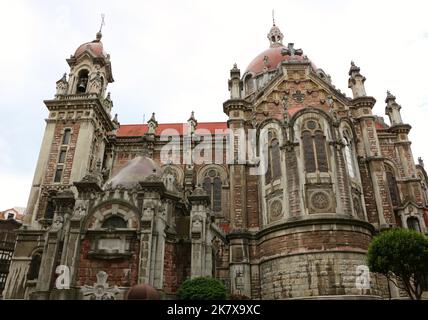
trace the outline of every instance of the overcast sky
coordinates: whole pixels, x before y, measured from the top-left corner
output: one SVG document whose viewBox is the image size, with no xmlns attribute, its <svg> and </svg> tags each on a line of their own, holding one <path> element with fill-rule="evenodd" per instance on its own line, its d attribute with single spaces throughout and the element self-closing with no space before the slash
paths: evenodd
<svg viewBox="0 0 428 320">
<path fill-rule="evenodd" d="M 427 137 L 428 109 L 427 73 L 428 69 L 428 1 L 422 1 L 306 0 L 254 1 L 105 1 L 0 1 L 0 211 L 15 206 L 26 206 L 48 112 L 42 101 L 55 95 L 55 82 L 69 69 L 65 60 L 83 43 L 94 39 L 100 24 L 100 13 L 106 14 L 102 40 L 106 51 L 110 54 L 115 82 L 109 86 L 114 104 L 113 113 L 118 113 L 121 124 L 142 123 L 144 113 L 147 118 L 155 111 L 158 122 L 185 122 L 193 109 L 198 121 L 225 121 L 221 105 L 228 98 L 227 82 L 230 69 L 235 61 L 243 72 L 254 57 L 269 46 L 266 36 L 272 24 L 271 11 L 275 9 L 276 23 L 284 34 L 284 42 L 294 42 L 320 68 L 331 75 L 334 84 L 351 97 L 351 92 L 347 87 L 348 73 L 351 59 L 355 61 L 366 78 L 366 92 L 377 99 L 374 113 L 384 116 L 386 89 L 396 95 L 404 121 L 412 125 L 410 135 L 415 161 L 420 155 L 428 161 Z"/>
</svg>

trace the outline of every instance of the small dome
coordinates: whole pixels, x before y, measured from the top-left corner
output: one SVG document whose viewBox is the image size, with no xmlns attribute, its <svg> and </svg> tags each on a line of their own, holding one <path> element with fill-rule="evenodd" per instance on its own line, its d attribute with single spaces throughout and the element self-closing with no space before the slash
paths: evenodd
<svg viewBox="0 0 428 320">
<path fill-rule="evenodd" d="M 160 178 L 162 175 L 162 171 L 160 167 L 153 159 L 143 156 L 138 156 L 130 161 L 104 185 L 112 188 L 115 188 L 119 186 L 123 186 L 125 188 L 132 188 L 140 182 L 145 180 L 148 176 L 154 175 Z"/>
<path fill-rule="evenodd" d="M 90 53 L 95 57 L 107 57 L 107 53 L 104 50 L 101 40 L 102 35 L 99 31 L 96 36 L 96 40 L 91 41 L 93 42 L 88 42 L 83 44 L 79 46 L 74 55 L 76 57 L 77 57 L 88 51 Z"/>
<path fill-rule="evenodd" d="M 126 294 L 125 299 L 128 300 L 160 300 L 160 296 L 158 291 L 153 287 L 147 284 L 140 284 L 134 286 L 130 288 Z"/>
</svg>

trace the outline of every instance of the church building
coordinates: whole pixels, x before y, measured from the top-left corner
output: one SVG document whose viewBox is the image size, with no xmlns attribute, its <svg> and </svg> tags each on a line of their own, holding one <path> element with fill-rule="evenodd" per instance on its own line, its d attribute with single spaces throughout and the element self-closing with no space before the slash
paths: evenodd
<svg viewBox="0 0 428 320">
<path fill-rule="evenodd" d="M 229 293 L 254 299 L 353 298 L 377 299 L 400 296 L 400 291 L 382 276 L 368 272 L 366 256 L 370 240 L 382 230 L 398 227 L 414 229 L 424 234 L 428 234 L 428 178 L 421 158 L 416 165 L 408 136 L 412 126 L 402 121 L 401 107 L 392 93 L 387 92 L 384 103 L 389 124 L 371 112 L 377 100 L 366 92 L 363 72 L 353 61 L 350 66 L 348 87 L 353 91 L 349 98 L 332 84 L 332 78 L 292 43 L 285 43 L 280 29 L 274 23 L 267 36 L 267 49 L 256 56 L 242 74 L 235 63 L 228 79 L 230 97 L 221 108 L 228 118 L 227 122 L 198 122 L 198 112 L 183 116 L 183 123 L 159 123 L 154 113 L 147 123 L 129 125 L 120 123 L 107 88 L 114 81 L 111 56 L 103 48 L 101 29 L 93 41 L 81 45 L 67 61 L 70 69 L 56 84 L 56 95 L 44 102 L 48 110 L 44 135 L 30 193 L 23 225 L 19 230 L 3 294 L 4 299 L 126 299 L 129 289 L 138 285 L 151 285 L 163 300 L 175 298 L 178 289 L 185 279 L 203 276 L 215 277 L 224 283 Z"/>
</svg>

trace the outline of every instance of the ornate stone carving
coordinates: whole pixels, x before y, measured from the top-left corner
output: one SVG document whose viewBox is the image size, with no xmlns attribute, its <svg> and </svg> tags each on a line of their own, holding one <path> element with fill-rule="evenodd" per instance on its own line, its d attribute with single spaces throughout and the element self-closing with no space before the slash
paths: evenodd
<svg viewBox="0 0 428 320">
<path fill-rule="evenodd" d="M 358 218 L 364 220 L 364 212 L 362 206 L 361 201 L 358 197 L 354 196 L 353 199 L 354 211 Z"/>
<path fill-rule="evenodd" d="M 292 96 L 295 101 L 300 103 L 304 101 L 305 97 L 305 93 L 304 95 L 300 90 L 297 90 Z"/>
<path fill-rule="evenodd" d="M 329 200 L 328 195 L 327 195 L 323 192 L 317 192 L 312 195 L 311 200 L 312 204 L 316 209 L 323 210 L 327 209 L 329 206 Z"/>
<path fill-rule="evenodd" d="M 308 204 L 310 213 L 330 213 L 334 211 L 334 203 L 333 198 L 332 191 L 327 189 L 325 190 L 316 188 L 312 190 L 308 190 Z"/>
<path fill-rule="evenodd" d="M 100 270 L 97 275 L 97 282 L 92 286 L 85 285 L 82 289 L 83 295 L 85 299 L 94 300 L 115 300 L 117 295 L 120 291 L 117 286 L 109 287 L 107 280 L 108 276 L 106 272 Z"/>
<path fill-rule="evenodd" d="M 282 202 L 279 200 L 275 200 L 271 203 L 270 208 L 270 216 L 271 220 L 277 220 L 281 217 L 283 213 L 283 209 Z"/>
<path fill-rule="evenodd" d="M 55 219 L 50 229 L 50 231 L 58 231 L 62 229 L 63 225 L 64 219 L 63 217 L 58 215 Z"/>
<path fill-rule="evenodd" d="M 68 87 L 68 83 L 66 77 L 66 73 L 64 73 L 63 77 L 59 80 L 56 83 L 56 94 L 59 95 L 63 95 L 67 93 Z"/>
<path fill-rule="evenodd" d="M 102 90 L 103 80 L 101 76 L 99 71 L 97 71 L 92 77 L 90 80 L 89 85 L 89 92 L 92 93 L 100 93 Z"/>
</svg>

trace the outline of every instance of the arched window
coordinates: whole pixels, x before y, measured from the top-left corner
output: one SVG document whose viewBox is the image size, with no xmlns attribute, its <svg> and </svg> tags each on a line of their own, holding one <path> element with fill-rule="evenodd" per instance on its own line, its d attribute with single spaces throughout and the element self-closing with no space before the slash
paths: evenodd
<svg viewBox="0 0 428 320">
<path fill-rule="evenodd" d="M 428 198 L 427 187 L 425 181 L 425 180 L 422 174 L 419 174 L 418 176 L 421 182 L 421 185 L 423 197 L 423 202 L 427 207 L 428 203 Z"/>
<path fill-rule="evenodd" d="M 414 230 L 418 232 L 421 232 L 420 226 L 418 218 L 414 217 L 409 217 L 407 220 L 407 224 L 408 228 Z"/>
<path fill-rule="evenodd" d="M 79 72 L 78 77 L 77 85 L 76 89 L 76 93 L 86 93 L 89 76 L 89 71 L 84 69 Z"/>
<path fill-rule="evenodd" d="M 32 256 L 32 257 L 27 275 L 27 280 L 37 280 L 39 274 L 41 262 L 41 259 L 42 257 L 40 252 L 36 253 Z"/>
<path fill-rule="evenodd" d="M 245 84 L 245 91 L 247 95 L 253 92 L 254 90 L 254 79 L 253 79 L 251 74 L 248 74 L 245 78 L 244 82 Z"/>
<path fill-rule="evenodd" d="M 398 189 L 393 169 L 389 166 L 387 165 L 385 166 L 386 172 L 386 176 L 391 202 L 394 207 L 399 206 L 400 202 L 399 192 Z"/>
<path fill-rule="evenodd" d="M 202 185 L 204 189 L 210 198 L 211 208 L 214 212 L 220 212 L 222 208 L 222 181 L 220 175 L 217 170 L 211 169 L 205 174 Z"/>
<path fill-rule="evenodd" d="M 70 141 L 71 134 L 71 130 L 70 129 L 66 129 L 63 134 L 62 145 L 68 145 Z"/>
<path fill-rule="evenodd" d="M 267 184 L 280 178 L 281 176 L 280 150 L 279 141 L 276 137 L 275 133 L 269 130 L 268 137 L 268 150 L 267 169 L 265 175 L 265 183 Z"/>
<path fill-rule="evenodd" d="M 101 228 L 110 229 L 127 228 L 127 224 L 126 221 L 122 218 L 118 216 L 111 216 L 104 221 Z"/>
<path fill-rule="evenodd" d="M 321 172 L 328 172 L 328 164 L 326 146 L 326 139 L 319 123 L 313 120 L 308 120 L 304 125 L 302 133 L 302 140 L 305 165 L 306 172 L 310 173 L 318 171 Z"/>
<path fill-rule="evenodd" d="M 344 139 L 345 148 L 344 146 L 345 156 L 345 160 L 347 165 L 348 171 L 349 174 L 351 178 L 355 178 L 356 176 L 356 172 L 354 159 L 353 152 L 353 148 L 352 144 L 351 139 L 348 138 L 348 136 L 345 136 Z"/>
</svg>

